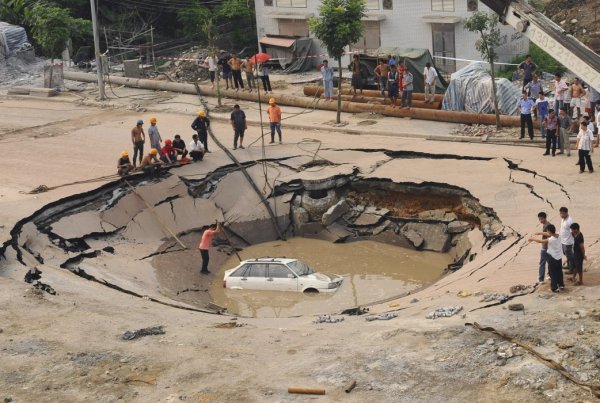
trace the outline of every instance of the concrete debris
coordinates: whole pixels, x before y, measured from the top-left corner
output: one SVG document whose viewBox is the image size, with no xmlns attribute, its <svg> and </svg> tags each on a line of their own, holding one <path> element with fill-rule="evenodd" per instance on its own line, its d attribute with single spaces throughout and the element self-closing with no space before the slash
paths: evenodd
<svg viewBox="0 0 600 403">
<path fill-rule="evenodd" d="M 226 322 L 224 323 L 220 323 L 215 325 L 214 328 L 228 329 L 242 327 L 246 325 L 242 323 L 230 322 Z"/>
<path fill-rule="evenodd" d="M 505 294 L 493 293 L 489 294 L 484 294 L 483 299 L 479 302 L 499 302 L 501 303 L 507 301 L 509 297 Z"/>
<path fill-rule="evenodd" d="M 387 313 L 376 315 L 372 315 L 365 317 L 365 320 L 369 321 L 380 320 L 389 320 L 398 317 L 398 315 L 399 314 L 391 312 L 393 313 Z"/>
<path fill-rule="evenodd" d="M 419 233 L 414 230 L 410 229 L 406 229 L 406 231 L 403 227 L 402 234 L 403 236 L 407 238 L 412 245 L 417 249 L 421 248 L 424 242 L 423 238 Z"/>
<path fill-rule="evenodd" d="M 38 269 L 34 267 L 35 268 L 30 268 L 25 275 L 24 280 L 27 283 L 32 283 L 33 281 L 41 279 L 41 276 L 42 272 Z"/>
<path fill-rule="evenodd" d="M 333 317 L 329 315 L 322 315 L 324 316 L 319 316 L 312 322 L 316 324 L 325 323 L 336 323 L 344 321 L 344 317 Z"/>
<path fill-rule="evenodd" d="M 512 311 L 524 311 L 524 305 L 520 303 L 515 303 L 517 304 L 510 304 L 508 305 L 508 309 Z"/>
<path fill-rule="evenodd" d="M 449 249 L 451 242 L 451 238 L 447 231 L 447 226 L 442 223 L 433 224 L 431 223 L 421 223 L 409 222 L 402 227 L 402 232 L 412 230 L 418 233 L 424 240 L 423 244 L 419 247 L 428 250 L 445 253 Z"/>
<path fill-rule="evenodd" d="M 518 293 L 518 292 L 527 290 L 527 289 L 531 287 L 527 286 L 520 284 L 522 285 L 517 285 L 511 286 L 509 290 L 511 294 Z"/>
<path fill-rule="evenodd" d="M 343 315 L 348 315 L 352 316 L 357 315 L 362 315 L 368 312 L 369 312 L 369 308 L 355 307 L 356 308 L 351 308 L 343 310 L 341 313 Z"/>
<path fill-rule="evenodd" d="M 462 297 L 468 297 L 474 294 L 470 293 L 472 292 L 462 290 L 457 293 L 457 296 Z"/>
<path fill-rule="evenodd" d="M 34 288 L 42 291 L 46 292 L 51 295 L 57 295 L 56 291 L 50 285 L 43 283 L 39 281 L 36 281 L 33 285 Z"/>
<path fill-rule="evenodd" d="M 163 326 L 153 326 L 155 327 L 143 328 L 138 330 L 132 331 L 126 331 L 121 337 L 122 340 L 132 340 L 137 339 L 143 337 L 154 335 L 162 335 L 166 333 L 163 329 Z"/>
<path fill-rule="evenodd" d="M 463 306 L 452 306 L 450 307 L 442 307 L 438 308 L 426 315 L 427 320 L 428 319 L 435 319 L 443 317 L 449 317 L 453 316 L 457 314 L 463 310 Z"/>
<path fill-rule="evenodd" d="M 321 221 L 324 226 L 328 226 L 332 224 L 350 210 L 350 207 L 344 198 L 337 203 L 329 208 L 322 216 Z"/>
<path fill-rule="evenodd" d="M 309 222 L 310 218 L 307 210 L 302 207 L 296 206 L 291 206 L 291 212 L 292 220 L 294 227 L 295 232 L 299 232 L 303 225 Z"/>
<path fill-rule="evenodd" d="M 447 232 L 453 234 L 461 233 L 467 231 L 471 229 L 471 225 L 467 222 L 461 221 L 451 221 L 447 226 Z"/>
<path fill-rule="evenodd" d="M 481 137 L 485 136 L 490 137 L 509 137 L 513 132 L 507 129 L 502 129 L 498 130 L 495 126 L 481 125 L 476 124 L 472 125 L 463 124 L 456 129 L 450 132 L 450 134 L 460 136 L 477 137 Z"/>
</svg>

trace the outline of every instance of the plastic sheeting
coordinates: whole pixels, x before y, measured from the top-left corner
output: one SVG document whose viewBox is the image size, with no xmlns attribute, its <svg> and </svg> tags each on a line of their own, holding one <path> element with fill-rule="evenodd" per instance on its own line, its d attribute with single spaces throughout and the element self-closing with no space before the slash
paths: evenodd
<svg viewBox="0 0 600 403">
<path fill-rule="evenodd" d="M 261 41 L 261 44 L 266 53 L 270 54 L 276 60 L 283 70 L 283 73 L 292 73 L 303 72 L 312 69 L 314 64 L 311 55 L 313 43 L 313 38 L 296 38 L 289 47 L 279 46 Z"/>
<path fill-rule="evenodd" d="M 28 42 L 27 34 L 23 27 L 12 25 L 4 22 L 0 22 L 0 60 L 6 59 L 18 50 L 22 49 Z"/>
<path fill-rule="evenodd" d="M 481 63 L 473 63 L 459 70 L 451 75 L 451 80 L 445 94 L 442 104 L 442 110 L 463 111 L 474 113 L 494 113 L 491 76 Z M 506 78 L 496 79 L 498 102 L 498 106 L 501 114 L 508 115 L 517 115 L 517 102 L 521 94 L 519 89 Z"/>
</svg>

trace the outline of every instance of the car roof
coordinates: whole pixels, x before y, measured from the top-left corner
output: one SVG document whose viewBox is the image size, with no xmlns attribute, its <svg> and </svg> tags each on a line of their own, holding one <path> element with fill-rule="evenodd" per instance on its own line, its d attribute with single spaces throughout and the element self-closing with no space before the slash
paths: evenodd
<svg viewBox="0 0 600 403">
<path fill-rule="evenodd" d="M 297 259 L 285 258 L 286 257 L 281 258 L 273 257 L 274 258 L 268 257 L 264 257 L 262 258 L 258 258 L 245 260 L 239 263 L 242 264 L 259 262 L 264 263 L 272 263 L 272 262 L 276 263 L 289 264 L 289 263 L 297 261 Z"/>
</svg>

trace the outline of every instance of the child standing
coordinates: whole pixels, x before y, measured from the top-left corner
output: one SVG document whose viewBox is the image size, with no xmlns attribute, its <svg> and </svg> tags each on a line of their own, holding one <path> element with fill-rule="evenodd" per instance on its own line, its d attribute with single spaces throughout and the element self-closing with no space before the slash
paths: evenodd
<svg viewBox="0 0 600 403">
<path fill-rule="evenodd" d="M 583 234 L 580 231 L 580 227 L 578 223 L 573 223 L 570 227 L 574 240 L 574 254 L 573 252 L 574 263 L 573 276 L 571 280 L 574 282 L 574 285 L 583 285 L 583 261 L 588 259 L 587 258 L 585 253 L 584 240 Z M 577 275 L 579 275 L 579 281 L 576 281 Z"/>
<path fill-rule="evenodd" d="M 551 280 L 551 286 L 550 290 L 553 292 L 558 293 L 560 289 L 564 289 L 564 285 L 563 274 L 561 269 L 562 255 L 563 257 L 561 242 L 559 238 L 554 225 L 550 224 L 547 227 L 547 232 L 536 233 L 536 235 L 547 236 L 547 239 L 538 239 L 531 237 L 529 241 L 547 245 L 548 261 L 548 267 Z"/>
</svg>

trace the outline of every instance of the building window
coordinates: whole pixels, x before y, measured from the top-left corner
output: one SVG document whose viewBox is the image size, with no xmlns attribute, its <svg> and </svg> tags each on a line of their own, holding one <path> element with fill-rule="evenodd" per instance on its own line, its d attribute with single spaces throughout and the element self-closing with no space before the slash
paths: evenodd
<svg viewBox="0 0 600 403">
<path fill-rule="evenodd" d="M 273 6 L 273 0 L 264 0 L 264 6 L 268 6 L 269 7 Z"/>
<path fill-rule="evenodd" d="M 278 21 L 279 29 L 279 35 L 291 36 L 298 37 L 309 37 L 309 30 L 308 25 L 306 20 L 281 19 Z"/>
<path fill-rule="evenodd" d="M 277 7 L 282 7 L 301 8 L 306 8 L 307 6 L 307 0 L 277 0 Z"/>
<path fill-rule="evenodd" d="M 436 67 L 443 73 L 449 74 L 456 71 L 456 60 L 453 59 L 456 57 L 455 48 L 455 24 L 431 24 L 434 62 Z"/>
<path fill-rule="evenodd" d="M 472 12 L 478 11 L 478 0 L 467 0 L 467 11 Z"/>
<path fill-rule="evenodd" d="M 392 10 L 393 8 L 393 0 L 383 0 L 382 3 L 382 8 L 385 10 Z"/>
<path fill-rule="evenodd" d="M 369 10 L 378 10 L 379 8 L 379 0 L 366 0 L 366 9 Z"/>
<path fill-rule="evenodd" d="M 380 21 L 363 21 L 364 28 L 362 36 L 357 43 L 350 45 L 350 50 L 360 50 L 364 51 L 369 50 L 374 50 L 378 49 L 381 45 L 380 32 Z"/>
<path fill-rule="evenodd" d="M 454 0 L 431 0 L 431 7 L 432 11 L 436 11 L 451 12 L 455 11 Z"/>
</svg>

